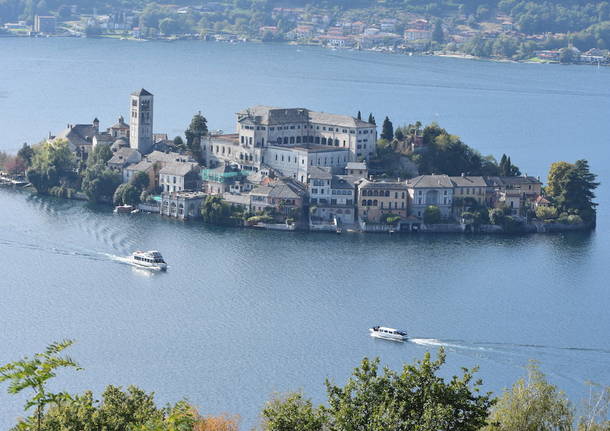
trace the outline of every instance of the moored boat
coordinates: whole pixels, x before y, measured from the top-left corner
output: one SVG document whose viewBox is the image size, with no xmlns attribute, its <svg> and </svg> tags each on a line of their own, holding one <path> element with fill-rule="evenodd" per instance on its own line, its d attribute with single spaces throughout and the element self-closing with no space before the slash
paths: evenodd
<svg viewBox="0 0 610 431">
<path fill-rule="evenodd" d="M 393 341 L 397 341 L 401 342 L 407 340 L 407 332 L 397 330 L 397 329 L 380 326 L 373 326 L 375 327 L 369 328 L 370 334 L 372 337 L 390 340 Z"/>
<path fill-rule="evenodd" d="M 114 210 L 114 213 L 120 214 L 131 213 L 136 209 L 134 206 L 130 205 L 118 205 L 120 206 L 116 206 Z"/>
</svg>

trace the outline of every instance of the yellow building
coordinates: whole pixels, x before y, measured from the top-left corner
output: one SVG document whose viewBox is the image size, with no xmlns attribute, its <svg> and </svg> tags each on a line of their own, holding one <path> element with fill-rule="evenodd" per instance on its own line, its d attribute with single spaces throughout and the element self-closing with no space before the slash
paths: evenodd
<svg viewBox="0 0 610 431">
<path fill-rule="evenodd" d="M 388 214 L 397 215 L 405 219 L 407 215 L 407 208 L 408 196 L 406 182 L 396 182 L 376 181 L 362 180 L 358 187 L 358 214 L 361 221 L 372 223 L 379 223 L 383 222 L 383 216 Z"/>
</svg>

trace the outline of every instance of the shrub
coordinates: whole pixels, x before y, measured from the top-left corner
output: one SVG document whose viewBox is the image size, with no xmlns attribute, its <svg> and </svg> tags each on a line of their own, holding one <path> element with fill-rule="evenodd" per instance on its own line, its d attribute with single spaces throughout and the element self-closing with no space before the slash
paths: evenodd
<svg viewBox="0 0 610 431">
<path fill-rule="evenodd" d="M 441 219 L 441 214 L 440 210 L 437 206 L 433 205 L 429 205 L 425 210 L 423 219 L 425 224 L 435 224 L 440 223 Z"/>
<path fill-rule="evenodd" d="M 556 208 L 554 207 L 547 207 L 539 206 L 541 207 L 537 207 L 535 213 L 537 218 L 541 220 L 546 220 L 553 219 L 557 218 L 558 212 Z"/>
</svg>

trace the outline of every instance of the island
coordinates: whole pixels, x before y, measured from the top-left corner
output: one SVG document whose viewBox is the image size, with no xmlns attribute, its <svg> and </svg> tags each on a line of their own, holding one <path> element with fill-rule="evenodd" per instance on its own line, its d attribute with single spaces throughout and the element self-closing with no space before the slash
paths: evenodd
<svg viewBox="0 0 610 431">
<path fill-rule="evenodd" d="M 313 111 L 305 108 L 254 106 L 236 113 L 236 132 L 228 134 L 209 130 L 206 119 L 200 112 L 194 115 L 182 138 L 154 132 L 154 95 L 141 88 L 129 96 L 129 121 L 120 115 L 116 123 L 103 130 L 97 118 L 86 124 L 68 124 L 65 129 L 32 146 L 25 143 L 17 155 L 0 154 L 1 183 L 15 186 L 30 185 L 36 193 L 113 204 L 122 212 L 135 213 L 144 211 L 182 220 L 199 220 L 209 224 L 292 231 L 363 232 L 523 233 L 595 229 L 596 219 L 595 190 L 599 185 L 586 160 L 553 163 L 548 174 L 548 184 L 544 187 L 540 177 L 523 174 L 505 153 L 498 162 L 493 156 L 484 156 L 435 123 L 425 126 L 418 122 L 395 128 L 391 120 L 385 116 L 379 136 L 375 116 L 371 112 L 365 121 L 360 111 L 352 116 Z"/>
</svg>

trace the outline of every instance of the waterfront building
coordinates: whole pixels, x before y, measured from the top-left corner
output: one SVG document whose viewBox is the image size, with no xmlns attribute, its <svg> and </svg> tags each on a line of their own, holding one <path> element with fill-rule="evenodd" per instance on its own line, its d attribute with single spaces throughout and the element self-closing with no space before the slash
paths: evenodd
<svg viewBox="0 0 610 431">
<path fill-rule="evenodd" d="M 131 94 L 130 101 L 130 124 L 129 128 L 130 136 L 130 146 L 136 149 L 143 155 L 151 152 L 153 148 L 153 95 L 143 88 Z"/>
<path fill-rule="evenodd" d="M 205 193 L 194 191 L 178 191 L 174 192 L 164 192 L 161 196 L 161 201 L 160 214 L 166 216 L 176 218 L 182 220 L 197 219 L 201 217 L 201 207 L 206 197 Z"/>
<path fill-rule="evenodd" d="M 346 224 L 353 224 L 355 221 L 355 192 L 356 188 L 353 182 L 348 177 L 333 174 L 329 168 L 321 168 L 313 167 L 310 171 L 308 177 L 308 186 L 310 209 L 310 224 L 331 223 L 335 225 Z"/>
<path fill-rule="evenodd" d="M 370 223 L 382 223 L 385 215 L 396 215 L 406 219 L 408 208 L 408 190 L 405 181 L 373 181 L 364 179 L 358 183 L 358 217 L 361 222 Z"/>
<path fill-rule="evenodd" d="M 511 214 L 516 215 L 525 215 L 526 211 L 534 207 L 536 201 L 541 194 L 542 188 L 542 182 L 537 178 L 525 175 L 521 176 L 495 177 L 485 177 L 489 190 L 490 196 L 489 201 L 492 206 L 504 206 L 510 209 Z"/>
<path fill-rule="evenodd" d="M 159 172 L 159 185 L 163 192 L 177 192 L 186 190 L 191 191 L 200 189 L 200 170 L 197 163 L 187 162 L 171 162 L 164 165 Z"/>
<path fill-rule="evenodd" d="M 34 33 L 41 33 L 45 34 L 52 35 L 56 33 L 56 17 L 52 16 L 44 16 L 36 15 L 34 22 Z"/>
<path fill-rule="evenodd" d="M 123 182 L 126 183 L 130 181 L 138 172 L 143 172 L 147 174 L 149 179 L 148 186 L 146 189 L 148 192 L 153 191 L 157 187 L 158 183 L 158 172 L 161 166 L 146 159 L 142 159 L 141 161 L 135 164 L 128 165 L 127 167 L 123 168 Z"/>
<path fill-rule="evenodd" d="M 488 188 L 487 183 L 482 176 L 468 176 L 463 175 L 459 176 L 452 176 L 450 179 L 454 186 L 453 195 L 453 207 L 455 216 L 460 216 L 462 211 L 468 211 L 469 208 L 475 206 L 487 206 L 488 204 L 487 198 L 488 192 Z"/>
<path fill-rule="evenodd" d="M 424 212 L 427 207 L 433 205 L 439 207 L 442 218 L 450 218 L 452 209 L 454 185 L 448 175 L 421 175 L 407 181 L 407 185 L 409 197 L 409 214 L 423 219 Z"/>
</svg>

